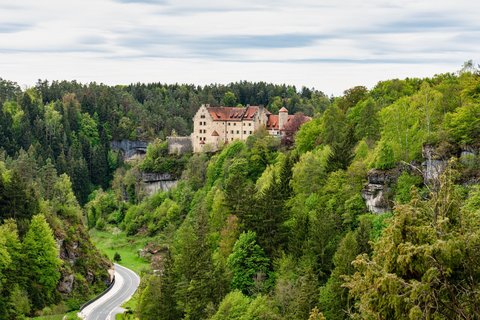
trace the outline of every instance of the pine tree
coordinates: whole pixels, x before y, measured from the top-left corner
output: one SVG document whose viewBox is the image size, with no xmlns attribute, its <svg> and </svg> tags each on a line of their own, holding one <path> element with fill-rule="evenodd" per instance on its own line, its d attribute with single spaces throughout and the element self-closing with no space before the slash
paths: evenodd
<svg viewBox="0 0 480 320">
<path fill-rule="evenodd" d="M 331 172 L 339 170 L 346 170 L 354 158 L 354 147 L 356 143 L 353 127 L 349 127 L 346 133 L 342 135 L 340 140 L 332 143 L 331 148 L 331 152 L 327 160 L 327 171 Z"/>
</svg>

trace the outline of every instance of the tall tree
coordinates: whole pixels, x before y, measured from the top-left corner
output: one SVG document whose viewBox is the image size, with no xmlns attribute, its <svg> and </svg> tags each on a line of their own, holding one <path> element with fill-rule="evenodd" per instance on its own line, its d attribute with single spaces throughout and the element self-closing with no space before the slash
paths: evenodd
<svg viewBox="0 0 480 320">
<path fill-rule="evenodd" d="M 267 278 L 270 263 L 263 250 L 256 242 L 256 236 L 254 232 L 249 231 L 241 234 L 234 247 L 232 253 L 229 257 L 227 263 L 233 275 L 231 286 L 235 289 L 241 290 L 245 294 L 250 295 L 265 289 L 261 287 Z"/>
<path fill-rule="evenodd" d="M 25 260 L 29 262 L 25 267 L 23 271 L 30 282 L 30 287 L 29 294 L 33 305 L 36 309 L 40 309 L 49 304 L 56 302 L 57 298 L 55 289 L 60 278 L 59 268 L 62 261 L 58 258 L 59 254 L 55 240 L 52 231 L 43 215 L 35 215 L 32 219 L 29 229 L 23 241 L 23 251 L 25 255 Z"/>
</svg>

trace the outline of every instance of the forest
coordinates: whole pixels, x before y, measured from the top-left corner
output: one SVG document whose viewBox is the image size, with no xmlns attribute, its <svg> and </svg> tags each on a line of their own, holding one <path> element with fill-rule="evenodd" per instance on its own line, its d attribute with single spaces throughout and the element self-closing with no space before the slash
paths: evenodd
<svg viewBox="0 0 480 320">
<path fill-rule="evenodd" d="M 133 239 L 148 239 L 148 245 L 158 248 L 149 269 L 144 271 L 134 307 L 121 317 L 125 319 L 440 319 L 480 319 L 480 186 L 480 73 L 471 63 L 459 71 L 422 79 L 412 78 L 381 81 L 370 90 L 362 86 L 351 88 L 338 97 L 329 97 L 318 90 L 291 86 L 244 82 L 200 87 L 189 85 L 138 84 L 123 86 L 39 81 L 36 86 L 22 91 L 16 83 L 0 80 L 0 147 L 0 262 L 0 316 L 14 320 L 64 303 L 64 310 L 79 308 L 80 296 L 101 291 L 108 283 L 109 262 L 91 243 L 87 230 L 120 230 Z M 296 133 L 293 144 L 281 141 L 261 129 L 245 141 L 232 142 L 217 152 L 174 156 L 167 155 L 164 140 L 173 130 L 183 136 L 192 132 L 191 118 L 202 103 L 231 106 L 264 104 L 272 113 L 284 106 L 292 113 L 300 112 L 313 118 Z M 137 177 L 141 171 L 174 172 L 180 180 L 171 190 L 146 196 Z M 144 159 L 124 163 L 120 154 L 110 149 L 110 140 L 151 140 Z M 381 201 L 374 205 L 382 210 L 373 211 L 365 191 L 370 184 L 381 185 Z M 68 293 L 64 284 L 68 274 L 74 276 Z M 34 279 L 34 290 L 27 290 L 27 279 Z M 38 259 L 37 251 L 45 252 L 45 259 Z M 68 255 L 78 246 L 75 259 Z"/>
</svg>

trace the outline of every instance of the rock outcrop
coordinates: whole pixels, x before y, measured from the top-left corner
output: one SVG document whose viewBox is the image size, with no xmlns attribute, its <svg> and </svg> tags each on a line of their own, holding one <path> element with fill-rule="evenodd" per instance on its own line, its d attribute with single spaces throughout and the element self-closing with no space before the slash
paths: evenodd
<svg viewBox="0 0 480 320">
<path fill-rule="evenodd" d="M 191 137 L 189 136 L 182 137 L 178 136 L 169 136 L 168 138 L 167 136 L 168 148 L 168 153 L 171 154 L 177 154 L 177 155 L 194 152 L 193 151 L 193 147 Z"/>
<path fill-rule="evenodd" d="M 367 207 L 370 212 L 374 213 L 379 214 L 387 212 L 391 210 L 390 202 L 388 199 L 388 195 L 390 191 L 391 185 L 397 180 L 400 171 L 395 169 L 391 170 L 385 170 L 373 169 L 368 172 L 368 182 L 362 191 L 362 197 L 365 201 Z"/>
<path fill-rule="evenodd" d="M 117 150 L 121 152 L 124 160 L 128 160 L 133 158 L 137 156 L 141 156 L 145 155 L 147 150 L 148 142 L 144 141 L 121 140 L 119 141 L 112 141 L 110 144 L 110 148 L 113 150 Z"/>
<path fill-rule="evenodd" d="M 422 155 L 425 160 L 422 164 L 422 169 L 424 181 L 425 184 L 431 184 L 438 180 L 438 179 L 447 167 L 448 161 L 445 155 L 439 154 L 434 146 L 430 145 L 424 145 L 422 149 Z"/>
<path fill-rule="evenodd" d="M 151 195 L 159 191 L 167 191 L 176 186 L 178 181 L 173 175 L 166 173 L 148 173 L 142 172 L 142 181 L 144 188 L 144 190 L 147 195 Z"/>
</svg>

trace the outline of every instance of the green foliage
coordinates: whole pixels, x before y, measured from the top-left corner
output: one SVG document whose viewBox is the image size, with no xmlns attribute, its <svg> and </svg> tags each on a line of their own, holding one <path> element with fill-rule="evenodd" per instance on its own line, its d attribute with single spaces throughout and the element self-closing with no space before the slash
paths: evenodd
<svg viewBox="0 0 480 320">
<path fill-rule="evenodd" d="M 138 314 L 141 319 L 159 319 L 172 320 L 181 318 L 179 312 L 176 308 L 174 296 L 175 290 L 174 274 L 173 274 L 171 257 L 168 252 L 164 257 L 165 259 L 161 276 L 157 275 L 151 275 L 141 280 L 148 285 L 142 290 L 138 307 Z"/>
<path fill-rule="evenodd" d="M 421 185 L 423 182 L 423 178 L 415 175 L 411 175 L 405 171 L 404 171 L 397 180 L 396 190 L 395 201 L 401 204 L 404 204 L 410 202 L 412 198 L 411 194 L 412 192 L 412 187 Z"/>
<path fill-rule="evenodd" d="M 140 84 L 112 87 L 96 84 L 82 85 L 75 82 L 39 82 L 36 87 L 23 91 L 13 84 L 0 80 L 0 148 L 0 204 L 1 219 L 16 218 L 16 226 L 8 219 L 0 228 L 0 318 L 21 318 L 25 313 L 38 311 L 39 306 L 63 298 L 69 307 L 76 307 L 89 295 L 104 288 L 108 263 L 98 255 L 86 237 L 80 204 L 89 202 L 85 209 L 87 226 L 106 230 L 91 230 L 99 247 L 111 258 L 117 252 L 125 264 L 139 271 L 147 269 L 147 262 L 136 254 L 146 245 L 162 249 L 152 256 L 152 265 L 159 273 L 145 272 L 136 310 L 128 316 L 146 319 L 205 319 L 209 318 L 262 319 L 333 319 L 349 318 L 348 312 L 357 312 L 359 318 L 406 318 L 455 318 L 452 309 L 464 308 L 466 314 L 475 315 L 476 288 L 470 279 L 476 279 L 476 215 L 479 205 L 477 188 L 463 187 L 465 204 L 459 212 L 457 199 L 446 209 L 453 197 L 410 193 L 414 184 L 421 188 L 422 181 L 406 174 L 401 175 L 394 190 L 398 206 L 397 212 L 378 215 L 367 214 L 361 194 L 370 167 L 388 170 L 401 162 L 422 161 L 422 146 L 426 143 L 437 147 L 442 158 L 457 155 L 465 144 L 476 144 L 478 133 L 476 120 L 480 95 L 478 75 L 466 70 L 458 74 L 442 74 L 429 79 L 391 80 L 380 82 L 369 92 L 364 86 L 345 90 L 343 97 L 331 98 L 316 90 L 247 82 L 199 87 L 184 85 Z M 285 106 L 291 114 L 301 112 L 315 117 L 298 131 L 293 152 L 284 151 L 275 138 L 260 129 L 245 142 L 237 141 L 228 144 L 220 152 L 181 157 L 168 155 L 165 137 L 174 130 L 180 135 L 188 135 L 192 129 L 191 118 L 201 103 L 233 105 L 240 104 L 268 105 L 273 113 Z M 33 214 L 43 212 L 64 254 L 75 253 L 75 263 L 55 267 L 63 276 L 74 274 L 74 292 L 60 296 L 55 290 L 32 296 L 40 287 L 37 280 L 26 279 L 25 250 L 20 239 L 25 237 Z M 110 140 L 133 139 L 154 140 L 142 163 L 122 164 L 117 152 L 110 150 Z M 183 178 L 174 189 L 147 197 L 142 192 L 142 170 L 170 173 Z M 457 182 L 476 181 L 478 173 L 475 157 L 463 157 L 459 165 L 462 170 Z M 366 262 L 365 272 L 352 268 L 351 262 L 361 252 Z M 434 315 L 430 303 L 433 299 L 453 308 Z M 364 278 L 354 286 L 344 287 L 344 276 L 356 279 L 355 270 Z M 450 215 L 432 220 L 431 213 L 452 210 Z M 48 306 L 43 314 L 53 313 L 54 307 Z M 94 280 L 87 276 L 87 272 L 94 272 Z M 112 178 L 112 191 L 106 191 Z M 463 292 L 454 290 L 469 285 Z M 457 300 L 452 304 L 450 291 Z"/>
<path fill-rule="evenodd" d="M 448 114 L 445 124 L 448 131 L 451 136 L 458 142 L 466 145 L 475 143 L 479 141 L 480 137 L 480 104 L 477 103 L 473 104 L 469 103 L 459 108 L 453 113 Z"/>
<path fill-rule="evenodd" d="M 296 134 L 295 139 L 295 147 L 298 152 L 302 153 L 313 150 L 319 143 L 320 137 L 322 132 L 322 128 L 320 124 L 321 124 L 322 118 L 315 118 L 310 121 L 302 125 L 299 130 Z"/>
<path fill-rule="evenodd" d="M 360 252 L 356 237 L 355 232 L 349 232 L 341 241 L 333 259 L 335 267 L 325 286 L 321 288 L 319 301 L 321 309 L 326 317 L 329 319 L 348 319 L 349 309 L 351 302 L 346 289 L 342 287 L 344 276 L 353 274 L 354 270 L 351 263 Z"/>
<path fill-rule="evenodd" d="M 256 242 L 256 236 L 254 232 L 249 231 L 241 234 L 234 246 L 232 253 L 228 258 L 228 266 L 232 272 L 233 276 L 231 285 L 233 289 L 238 289 L 247 295 L 251 295 L 257 292 L 261 292 L 266 289 L 265 287 L 269 272 L 269 265 L 270 263 L 263 250 Z"/>
<path fill-rule="evenodd" d="M 240 141 L 236 141 L 226 146 L 221 152 L 221 153 L 212 158 L 208 166 L 207 171 L 207 185 L 211 186 L 217 179 L 221 178 L 224 171 L 224 166 L 227 160 L 231 159 L 243 152 L 245 148 L 245 144 Z"/>
<path fill-rule="evenodd" d="M 394 152 L 391 146 L 387 143 L 381 143 L 378 148 L 376 160 L 375 165 L 375 167 L 379 169 L 386 170 L 390 169 L 394 167 L 396 163 L 395 161 Z"/>
<path fill-rule="evenodd" d="M 327 177 L 327 160 L 331 152 L 329 147 L 327 146 L 323 148 L 318 148 L 313 151 L 303 154 L 292 170 L 293 176 L 290 183 L 295 194 L 309 194 L 317 191 L 325 184 Z"/>
<path fill-rule="evenodd" d="M 116 251 L 113 257 L 113 260 L 116 262 L 120 262 L 121 260 L 121 255 L 117 252 Z"/>
<path fill-rule="evenodd" d="M 168 155 L 168 145 L 167 141 L 161 141 L 160 139 L 156 139 L 156 140 L 148 145 L 146 155 L 143 161 L 140 165 L 140 168 L 144 171 L 148 172 L 163 173 L 169 173 L 175 176 L 180 176 L 182 172 L 186 162 L 187 157 L 176 155 Z"/>
<path fill-rule="evenodd" d="M 356 141 L 354 137 L 354 133 L 353 128 L 349 128 L 345 134 L 341 135 L 341 138 L 337 138 L 337 141 L 331 143 L 331 152 L 327 160 L 327 168 L 329 172 L 347 169 L 350 164 L 354 158 L 354 148 Z"/>
<path fill-rule="evenodd" d="M 247 310 L 240 318 L 240 320 L 280 320 L 281 318 L 279 314 L 275 305 L 264 295 L 258 295 L 248 306 Z"/>
<path fill-rule="evenodd" d="M 370 142 L 370 143 L 375 141 L 379 138 L 380 134 L 380 122 L 378 117 L 376 104 L 372 97 L 359 103 L 348 112 L 347 116 L 354 125 L 355 137 L 358 141 L 364 139 Z"/>
<path fill-rule="evenodd" d="M 479 264 L 476 252 L 480 230 L 477 223 L 477 213 L 461 209 L 459 199 L 451 180 L 451 172 L 447 171 L 441 180 L 440 190 L 431 194 L 430 200 L 421 200 L 414 198 L 408 205 L 398 206 L 390 224 L 375 244 L 372 259 L 365 255 L 358 257 L 354 264 L 357 272 L 346 282 L 350 292 L 357 300 L 356 307 L 360 318 L 400 318 L 409 315 L 410 319 L 429 317 L 440 319 L 460 318 L 470 314 L 475 319 L 480 313 L 477 307 L 479 282 L 477 277 Z"/>
<path fill-rule="evenodd" d="M 98 119 L 97 121 L 93 118 L 87 113 L 83 113 L 80 117 L 80 135 L 79 135 L 81 139 L 85 139 L 87 140 L 89 145 L 93 147 L 97 146 L 100 142 L 100 137 L 98 131 L 97 124 L 98 126 Z"/>
<path fill-rule="evenodd" d="M 217 311 L 214 316 L 209 319 L 211 320 L 241 320 L 246 313 L 251 302 L 250 298 L 246 296 L 240 291 L 234 290 L 227 294 L 220 304 Z"/>
<path fill-rule="evenodd" d="M 224 94 L 223 101 L 224 106 L 231 107 L 233 107 L 237 105 L 237 99 L 234 93 L 230 91 L 228 91 Z"/>
<path fill-rule="evenodd" d="M 51 230 L 43 215 L 35 215 L 32 219 L 29 229 L 24 239 L 22 244 L 25 255 L 25 259 L 29 262 L 29 266 L 24 271 L 26 276 L 31 282 L 31 291 L 29 292 L 32 304 L 36 309 L 41 308 L 55 301 L 55 289 L 60 277 L 60 273 L 57 268 L 62 264 L 58 257 L 58 250 Z"/>
</svg>

